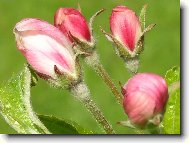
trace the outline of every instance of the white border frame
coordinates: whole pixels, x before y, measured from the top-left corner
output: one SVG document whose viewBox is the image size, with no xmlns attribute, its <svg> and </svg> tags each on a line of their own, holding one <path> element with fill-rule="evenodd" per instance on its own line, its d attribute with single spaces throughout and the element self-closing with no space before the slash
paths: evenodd
<svg viewBox="0 0 189 143">
<path fill-rule="evenodd" d="M 95 136 L 91 137 L 85 136 L 33 136 L 16 136 L 0 135 L 0 143 L 90 143 L 97 143 L 95 142 L 104 143 L 123 143 L 121 142 L 128 143 L 180 143 L 188 143 L 189 141 L 189 128 L 188 124 L 189 120 L 189 116 L 188 112 L 189 108 L 189 73 L 189 61 L 189 27 L 188 29 L 189 23 L 189 0 L 181 0 L 181 7 L 184 13 L 182 17 L 184 22 L 182 25 L 183 33 L 182 32 L 183 40 L 182 38 L 183 43 L 182 48 L 182 77 L 184 77 L 182 83 L 183 83 L 182 92 L 182 98 L 183 102 L 181 103 L 185 106 L 182 106 L 182 111 L 184 116 L 182 116 L 183 120 L 182 119 L 183 129 L 183 134 L 180 136 L 158 136 L 160 135 L 154 136 L 102 136 Z"/>
</svg>

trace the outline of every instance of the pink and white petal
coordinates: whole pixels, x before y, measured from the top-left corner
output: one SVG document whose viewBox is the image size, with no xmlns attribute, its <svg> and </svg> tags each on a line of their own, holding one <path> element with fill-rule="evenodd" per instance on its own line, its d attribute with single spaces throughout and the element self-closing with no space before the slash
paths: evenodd
<svg viewBox="0 0 189 143">
<path fill-rule="evenodd" d="M 18 49 L 22 52 L 31 66 L 38 72 L 45 75 L 53 77 L 55 76 L 54 68 L 55 64 L 61 72 L 64 72 L 75 76 L 75 67 L 74 54 L 72 49 L 71 48 L 72 45 L 64 34 L 57 28 L 51 25 L 46 22 L 36 19 L 25 19 L 15 25 L 14 32 L 16 37 L 17 45 Z"/>
<path fill-rule="evenodd" d="M 18 23 L 16 25 L 14 29 L 14 32 L 20 32 L 22 35 L 22 32 L 31 31 L 37 31 L 45 34 L 48 35 L 54 39 L 56 39 L 59 43 L 60 41 L 60 44 L 65 46 L 66 47 L 70 47 L 71 43 L 68 39 L 59 29 L 45 21 L 39 19 L 31 18 L 27 18 L 29 19 L 24 19 Z"/>
<path fill-rule="evenodd" d="M 28 61 L 33 67 L 35 69 L 39 72 L 41 73 L 54 75 L 54 65 L 56 65 L 59 69 L 60 71 L 69 73 L 70 74 L 74 72 L 74 61 L 72 55 L 70 55 L 70 52 L 54 39 L 53 39 L 47 35 L 40 34 L 35 32 L 26 32 L 25 35 L 23 33 L 22 40 L 23 44 L 25 48 L 23 51 Z"/>
</svg>

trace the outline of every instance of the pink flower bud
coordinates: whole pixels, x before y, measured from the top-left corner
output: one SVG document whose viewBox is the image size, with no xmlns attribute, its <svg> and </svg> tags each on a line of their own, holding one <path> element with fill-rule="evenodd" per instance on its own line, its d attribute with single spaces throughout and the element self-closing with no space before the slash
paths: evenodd
<svg viewBox="0 0 189 143">
<path fill-rule="evenodd" d="M 59 8 L 56 13 L 54 19 L 54 23 L 56 27 L 60 29 L 63 33 L 69 37 L 72 42 L 73 42 L 72 38 L 70 38 L 69 32 L 75 37 L 83 41 L 90 42 L 91 40 L 91 34 L 89 30 L 89 28 L 87 22 L 85 18 L 78 10 L 71 8 Z"/>
<path fill-rule="evenodd" d="M 110 19 L 110 28 L 113 35 L 117 40 L 125 46 L 125 48 L 126 48 L 131 51 L 134 51 L 136 45 L 142 34 L 141 26 L 139 20 L 140 19 L 136 16 L 135 12 L 125 6 L 116 6 L 112 11 L 112 13 Z"/>
<path fill-rule="evenodd" d="M 74 54 L 71 48 L 71 44 L 72 45 L 65 35 L 63 35 L 61 31 L 57 28 L 44 21 L 42 21 L 38 19 L 25 19 L 16 24 L 16 25 L 14 29 L 14 32 L 16 39 L 18 49 L 20 50 L 27 60 L 28 62 L 39 74 L 44 75 L 47 77 L 56 78 L 55 66 L 62 74 L 66 74 L 72 77 L 76 77 L 76 71 L 75 67 Z"/>
<path fill-rule="evenodd" d="M 123 90 L 124 98 L 123 105 L 125 112 L 128 116 L 131 122 L 132 123 L 136 125 L 145 126 L 148 121 L 152 119 L 157 115 L 165 113 L 164 112 L 165 106 L 167 102 L 168 98 L 168 88 L 166 83 L 164 79 L 161 77 L 157 75 L 148 73 L 140 73 L 131 78 L 125 86 L 124 84 Z M 153 124 L 159 124 L 160 122 L 155 121 L 157 122 Z"/>
</svg>

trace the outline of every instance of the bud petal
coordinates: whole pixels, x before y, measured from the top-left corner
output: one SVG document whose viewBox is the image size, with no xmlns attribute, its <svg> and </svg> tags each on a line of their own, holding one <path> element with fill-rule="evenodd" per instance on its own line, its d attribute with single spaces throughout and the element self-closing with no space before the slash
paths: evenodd
<svg viewBox="0 0 189 143">
<path fill-rule="evenodd" d="M 131 78 L 125 86 L 124 86 L 122 90 L 123 90 L 124 98 L 123 105 L 125 112 L 128 116 L 132 123 L 136 125 L 145 126 L 147 122 L 155 117 L 156 115 L 165 113 L 164 112 L 165 106 L 167 102 L 168 98 L 168 88 L 164 79 L 161 77 L 157 75 L 148 73 L 140 73 Z"/>
<path fill-rule="evenodd" d="M 55 14 L 54 21 L 55 26 L 60 29 L 63 33 L 69 37 L 72 42 L 73 42 L 72 38 L 69 36 L 69 32 L 75 37 L 76 37 L 82 41 L 90 42 L 91 40 L 91 35 L 87 22 L 85 18 L 78 10 L 71 8 L 59 8 Z"/>
<path fill-rule="evenodd" d="M 112 13 L 110 19 L 110 28 L 113 35 L 113 36 L 123 44 L 127 50 L 134 51 L 136 45 L 142 34 L 141 26 L 140 23 L 139 19 L 136 15 L 135 12 L 125 6 L 116 6 L 112 11 Z"/>
<path fill-rule="evenodd" d="M 25 19 L 16 24 L 16 25 L 14 29 L 14 32 L 16 39 L 18 49 L 20 50 L 27 60 L 28 62 L 34 69 L 36 71 L 41 75 L 45 75 L 46 77 L 50 77 L 54 79 L 56 78 L 56 72 L 55 74 L 54 66 L 56 66 L 61 72 L 66 74 L 74 78 L 76 78 L 75 64 L 74 58 L 74 54 L 71 48 L 71 44 L 70 42 L 65 35 L 63 35 L 61 31 L 52 25 L 44 21 L 42 21 L 38 19 Z"/>
</svg>

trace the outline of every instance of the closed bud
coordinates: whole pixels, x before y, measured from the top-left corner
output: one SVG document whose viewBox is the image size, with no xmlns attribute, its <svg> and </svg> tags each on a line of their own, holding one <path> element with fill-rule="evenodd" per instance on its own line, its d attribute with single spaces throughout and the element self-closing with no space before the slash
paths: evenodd
<svg viewBox="0 0 189 143">
<path fill-rule="evenodd" d="M 127 114 L 131 123 L 135 125 L 143 127 L 148 123 L 152 123 L 155 125 L 159 125 L 162 119 L 165 108 L 168 98 L 168 88 L 166 83 L 164 79 L 158 75 L 147 73 L 140 73 L 129 79 L 129 80 L 124 87 L 123 86 L 122 92 L 124 96 L 123 106 L 126 114 Z"/>
<path fill-rule="evenodd" d="M 112 33 L 113 34 L 110 34 L 106 32 L 102 29 L 103 34 L 104 33 L 108 40 L 109 40 L 115 44 L 116 54 L 123 59 L 126 64 L 126 68 L 128 69 L 130 73 L 135 74 L 138 72 L 139 63 L 139 59 L 138 57 L 143 47 L 143 34 L 141 24 L 138 17 L 137 16 L 134 11 L 125 6 L 116 6 L 112 11 L 110 18 L 110 29 Z"/>
<path fill-rule="evenodd" d="M 135 74 L 138 72 L 139 62 L 139 56 L 142 51 L 143 51 L 144 47 L 144 34 L 152 29 L 155 25 L 156 24 L 152 24 L 147 27 L 145 27 L 145 16 L 147 5 L 143 5 L 145 6 L 141 9 L 140 17 L 137 16 L 134 11 L 125 6 L 118 6 L 113 9 L 110 18 L 110 29 L 112 33 L 111 34 L 106 32 L 102 29 L 101 29 L 109 41 L 113 42 L 115 46 L 116 54 L 124 60 L 126 64 L 126 68 L 133 74 Z"/>
<path fill-rule="evenodd" d="M 130 51 L 133 52 L 137 44 L 137 43 L 142 35 L 142 32 L 140 24 L 139 19 L 136 15 L 134 11 L 125 6 L 116 6 L 112 11 L 112 13 L 110 19 L 110 28 L 113 36 L 123 45 L 125 49 Z"/>
<path fill-rule="evenodd" d="M 90 43 L 92 38 L 91 39 L 91 34 L 89 28 L 89 27 L 85 18 L 78 10 L 71 8 L 59 8 L 56 12 L 54 18 L 54 25 L 62 31 L 69 38 L 71 42 L 74 42 L 74 40 L 80 40 L 76 42 L 79 42 Z"/>
<path fill-rule="evenodd" d="M 60 84 L 62 83 L 57 83 L 62 76 L 64 80 L 77 80 L 78 78 L 79 72 L 77 69 L 77 64 L 75 60 L 74 54 L 71 47 L 72 45 L 70 41 L 67 38 L 60 30 L 46 22 L 38 19 L 25 19 L 16 24 L 16 25 L 14 29 L 14 33 L 16 38 L 17 46 L 17 48 L 20 50 L 34 70 L 38 73 L 38 75 L 46 79 L 51 81 L 55 84 Z"/>
</svg>

